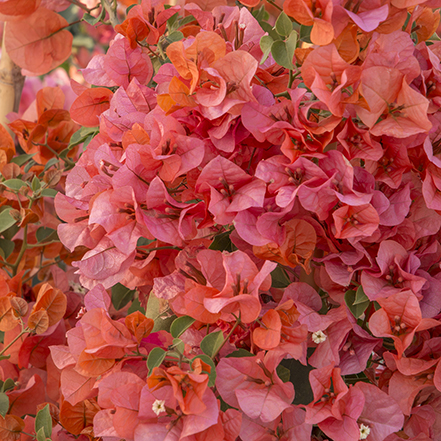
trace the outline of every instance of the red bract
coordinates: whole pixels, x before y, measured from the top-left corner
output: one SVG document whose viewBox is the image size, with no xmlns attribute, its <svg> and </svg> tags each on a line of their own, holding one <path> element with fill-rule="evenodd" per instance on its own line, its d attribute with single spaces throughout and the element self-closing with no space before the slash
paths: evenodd
<svg viewBox="0 0 441 441">
<path fill-rule="evenodd" d="M 161 0 L 117 1 L 80 0 L 66 17 L 78 12 L 73 59 L 46 77 L 26 81 L 20 109 L 8 116 L 20 149 L 0 126 L 0 329 L 4 334 L 0 355 L 0 438 L 25 441 L 29 439 L 129 441 L 358 441 L 435 440 L 441 429 L 441 243 L 441 84 L 438 0 L 345 1 L 289 0 L 267 10 L 248 0 L 240 7 L 213 0 L 169 6 Z M 64 60 L 70 45 L 65 24 L 54 11 L 63 11 L 70 2 L 19 0 L 15 11 L 10 0 L 0 0 L 0 18 L 6 21 L 2 69 L 7 54 L 23 70 L 38 73 Z M 4 82 L 0 82 L 1 110 L 7 105 Z M 69 70 L 75 100 L 64 83 Z M 101 46 L 78 47 L 96 37 Z M 40 49 L 48 43 L 54 50 L 44 56 Z M 77 66 L 83 68 L 84 83 L 78 75 Z M 34 50 L 23 57 L 25 46 Z"/>
<path fill-rule="evenodd" d="M 381 308 L 373 314 L 369 322 L 370 328 L 374 335 L 384 337 L 388 336 L 394 340 L 394 342 L 399 358 L 411 343 L 415 333 L 439 325 L 439 321 L 432 319 L 422 319 L 417 297 L 410 291 L 403 291 L 392 295 L 387 298 L 377 300 Z"/>
<path fill-rule="evenodd" d="M 224 401 L 230 405 L 241 409 L 246 415 L 252 419 L 259 419 L 265 423 L 272 421 L 279 416 L 282 411 L 288 408 L 294 397 L 294 390 L 291 383 L 282 383 L 276 372 L 268 370 L 263 361 L 263 354 L 261 353 L 255 357 L 222 359 L 217 368 L 217 387 Z"/>
</svg>

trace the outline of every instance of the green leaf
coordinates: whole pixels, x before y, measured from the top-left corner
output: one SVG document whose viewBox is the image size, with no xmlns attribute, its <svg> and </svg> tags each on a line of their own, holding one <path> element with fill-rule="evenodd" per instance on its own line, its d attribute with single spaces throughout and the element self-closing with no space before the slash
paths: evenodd
<svg viewBox="0 0 441 441">
<path fill-rule="evenodd" d="M 279 364 L 276 369 L 277 374 L 281 380 L 285 383 L 287 383 L 289 380 L 290 382 L 290 370 L 281 364 Z"/>
<path fill-rule="evenodd" d="M 19 190 L 23 187 L 28 185 L 26 182 L 20 179 L 8 179 L 10 180 L 3 181 L 1 184 L 5 186 L 9 189 L 14 191 L 18 191 Z"/>
<path fill-rule="evenodd" d="M 43 429 L 45 437 L 50 437 L 52 433 L 52 420 L 50 412 L 49 404 L 46 405 L 46 406 L 37 413 L 35 420 L 35 430 L 37 434 L 41 429 Z"/>
<path fill-rule="evenodd" d="M 216 235 L 209 247 L 209 249 L 214 250 L 224 251 L 228 251 L 232 252 L 236 249 L 232 243 L 230 237 L 231 231 L 229 231 Z"/>
<path fill-rule="evenodd" d="M 147 367 L 149 371 L 149 375 L 150 375 L 153 369 L 153 368 L 158 367 L 161 365 L 167 354 L 167 351 L 159 347 L 154 347 L 150 352 L 147 359 Z"/>
<path fill-rule="evenodd" d="M 46 439 L 45 432 L 43 427 L 42 427 L 37 431 L 36 432 L 36 440 L 39 441 L 46 441 Z"/>
<path fill-rule="evenodd" d="M 355 301 L 354 299 L 353 305 L 365 303 L 370 303 L 370 301 L 366 294 L 365 294 L 362 286 L 361 285 L 357 288 L 356 292 Z"/>
<path fill-rule="evenodd" d="M 36 153 L 32 154 L 23 154 L 12 158 L 10 162 L 14 163 L 21 167 L 24 164 L 36 154 Z"/>
<path fill-rule="evenodd" d="M 13 226 L 9 228 L 2 232 L 5 239 L 10 240 L 12 240 L 16 234 L 20 229 L 19 226 L 14 224 Z M 7 211 L 9 211 L 10 207 L 8 207 Z"/>
<path fill-rule="evenodd" d="M 11 378 L 9 378 L 5 380 L 2 386 L 2 388 L 1 392 L 6 392 L 15 388 L 16 385 L 13 379 Z"/>
<path fill-rule="evenodd" d="M 54 165 L 58 163 L 59 161 L 59 159 L 57 158 L 51 158 L 46 164 L 44 170 L 45 171 L 46 171 Z"/>
<path fill-rule="evenodd" d="M 268 12 L 265 10 L 265 6 L 263 4 L 259 9 L 255 9 L 252 13 L 252 14 L 256 20 L 260 23 L 262 21 L 267 21 L 269 18 L 270 17 Z"/>
<path fill-rule="evenodd" d="M 0 214 L 0 233 L 1 233 L 6 230 L 13 226 L 16 222 L 16 220 L 11 216 L 9 212 L 12 207 L 7 207 L 10 209 L 7 209 L 3 210 Z"/>
<path fill-rule="evenodd" d="M 310 35 L 312 28 L 312 26 L 309 26 L 301 25 L 300 30 L 299 36 L 301 41 L 308 43 L 312 43 L 310 39 Z"/>
<path fill-rule="evenodd" d="M 167 27 L 170 32 L 171 32 L 177 28 L 176 22 L 180 14 L 176 13 L 174 15 L 170 17 L 167 21 Z"/>
<path fill-rule="evenodd" d="M 293 28 L 292 23 L 292 22 L 285 12 L 281 12 L 275 23 L 275 29 L 278 34 L 283 37 L 287 37 L 291 32 Z"/>
<path fill-rule="evenodd" d="M 116 310 L 120 310 L 125 306 L 132 300 L 136 290 L 132 290 L 119 283 L 118 283 L 111 288 L 112 296 L 112 303 Z"/>
<path fill-rule="evenodd" d="M 185 350 L 185 344 L 182 340 L 178 338 L 174 338 L 173 340 L 173 344 L 172 346 L 174 351 L 178 352 L 179 354 L 183 355 L 183 354 Z M 170 347 L 169 348 L 170 350 Z"/>
<path fill-rule="evenodd" d="M 32 159 L 28 162 L 27 163 L 24 168 L 24 172 L 27 173 L 29 172 L 32 167 L 36 164 L 38 163 Z"/>
<path fill-rule="evenodd" d="M 195 21 L 195 19 L 193 15 L 191 15 L 184 17 L 181 21 L 180 19 L 179 26 L 181 27 L 185 26 L 185 25 L 194 21 Z"/>
<path fill-rule="evenodd" d="M 87 13 L 84 13 L 83 18 L 83 20 L 93 26 L 105 18 L 106 13 L 105 8 L 102 8 L 99 15 L 96 17 L 93 16 Z"/>
<path fill-rule="evenodd" d="M 177 318 L 172 324 L 170 328 L 170 332 L 173 337 L 176 338 L 180 337 L 195 321 L 195 319 L 191 317 L 187 316 L 184 316 Z"/>
<path fill-rule="evenodd" d="M 13 251 L 15 247 L 15 243 L 13 241 L 6 239 L 1 239 L 0 237 L 0 249 L 1 249 L 3 253 L 3 257 L 6 259 L 10 256 Z"/>
<path fill-rule="evenodd" d="M 155 241 L 157 239 L 152 240 L 146 239 L 148 238 L 140 237 L 137 241 L 137 247 L 144 246 L 148 245 Z"/>
<path fill-rule="evenodd" d="M 293 60 L 294 55 L 296 47 L 297 47 L 298 35 L 297 31 L 293 30 L 290 34 L 286 41 L 286 46 L 289 60 Z"/>
<path fill-rule="evenodd" d="M 211 358 L 204 354 L 202 354 L 194 357 L 191 361 L 192 363 L 195 359 L 199 358 L 200 359 L 211 367 L 211 371 L 210 373 L 205 371 L 202 372 L 208 374 L 209 378 L 208 386 L 211 387 L 215 386 L 216 375 L 217 377 L 215 365 Z"/>
<path fill-rule="evenodd" d="M 263 64 L 268 57 L 271 51 L 271 48 L 274 41 L 272 37 L 268 35 L 265 35 L 261 37 L 260 43 L 260 47 L 263 53 L 262 60 L 261 58 L 260 64 Z"/>
<path fill-rule="evenodd" d="M 36 236 L 37 240 L 39 243 L 43 242 L 47 242 L 58 238 L 57 231 L 51 228 L 45 227 L 39 227 L 36 232 Z"/>
<path fill-rule="evenodd" d="M 274 41 L 275 40 L 281 40 L 281 38 L 277 32 L 275 30 L 272 25 L 265 21 L 263 21 L 259 23 L 263 30 L 268 33 L 268 35 L 272 37 Z"/>
<path fill-rule="evenodd" d="M 137 5 L 137 3 L 130 5 L 126 10 L 126 15 L 128 14 L 131 9 Z"/>
<path fill-rule="evenodd" d="M 166 37 L 167 41 L 168 41 L 171 43 L 179 41 L 183 39 L 184 37 L 184 35 L 179 31 L 174 31 Z"/>
<path fill-rule="evenodd" d="M 41 187 L 41 183 L 37 176 L 34 176 L 32 181 L 31 183 L 31 187 L 34 192 L 37 192 Z"/>
<path fill-rule="evenodd" d="M 171 324 L 175 320 L 176 316 L 172 314 L 170 308 L 164 307 L 163 301 L 159 299 L 151 292 L 148 299 L 146 309 L 146 317 L 153 319 L 155 323 L 152 332 L 156 332 L 162 330 L 169 331 Z"/>
<path fill-rule="evenodd" d="M 42 196 L 45 197 L 55 198 L 56 194 L 57 196 L 58 191 L 54 189 L 50 188 L 45 188 L 47 189 L 43 189 L 41 193 Z"/>
<path fill-rule="evenodd" d="M 239 349 L 227 355 L 225 358 L 236 358 L 251 357 L 255 356 L 252 353 L 242 348 L 239 348 Z"/>
<path fill-rule="evenodd" d="M 286 43 L 279 40 L 274 42 L 271 48 L 271 53 L 273 57 L 277 64 L 288 69 L 293 69 L 292 59 L 289 55 Z"/>
<path fill-rule="evenodd" d="M 285 271 L 281 266 L 277 266 L 271 273 L 272 283 L 272 287 L 277 288 L 286 288 L 289 284 L 290 286 L 291 282 Z"/>
<path fill-rule="evenodd" d="M 205 354 L 211 358 L 217 353 L 219 349 L 222 345 L 224 341 L 224 337 L 222 331 L 218 331 L 209 334 L 201 341 L 200 348 Z"/>
<path fill-rule="evenodd" d="M 4 418 L 9 409 L 9 397 L 4 393 L 0 393 L 0 415 Z"/>
<path fill-rule="evenodd" d="M 69 150 L 78 145 L 84 142 L 90 135 L 94 136 L 99 132 L 99 128 L 97 127 L 82 127 L 71 136 L 70 141 L 68 147 Z"/>
<path fill-rule="evenodd" d="M 146 310 L 142 306 L 138 298 L 137 298 L 133 300 L 133 301 L 127 312 L 128 315 L 136 311 L 140 311 L 141 313 L 145 315 Z"/>
<path fill-rule="evenodd" d="M 351 312 L 354 316 L 355 318 L 359 318 L 364 312 L 368 306 L 370 302 L 369 300 L 361 302 L 362 303 L 355 303 L 357 295 L 356 291 L 352 290 L 347 290 L 344 297 L 346 304 Z"/>
</svg>

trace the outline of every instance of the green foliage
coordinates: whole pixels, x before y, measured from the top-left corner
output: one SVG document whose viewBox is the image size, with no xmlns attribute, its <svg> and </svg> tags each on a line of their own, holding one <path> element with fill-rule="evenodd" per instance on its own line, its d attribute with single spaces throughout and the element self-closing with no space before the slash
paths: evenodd
<svg viewBox="0 0 441 441">
<path fill-rule="evenodd" d="M 149 375 L 150 375 L 153 369 L 160 366 L 164 360 L 167 354 L 167 351 L 159 347 L 154 347 L 151 351 L 148 356 L 147 361 L 147 367 L 149 371 Z"/>
<path fill-rule="evenodd" d="M 11 254 L 13 251 L 15 247 L 15 245 L 13 241 L 6 239 L 0 239 L 0 255 L 3 259 L 7 259 Z"/>
<path fill-rule="evenodd" d="M 279 364 L 276 369 L 277 374 L 281 380 L 285 383 L 290 381 L 290 370 L 281 364 Z"/>
<path fill-rule="evenodd" d="M 125 306 L 134 298 L 135 290 L 131 290 L 123 285 L 119 283 L 118 283 L 111 288 L 112 295 L 111 298 L 112 299 L 112 303 L 116 310 L 120 310 Z"/>
<path fill-rule="evenodd" d="M 222 331 L 218 331 L 208 334 L 201 342 L 200 347 L 203 352 L 212 359 L 216 355 L 218 351 L 224 342 L 224 337 Z"/>
<path fill-rule="evenodd" d="M 128 315 L 136 311 L 140 311 L 141 313 L 145 315 L 145 308 L 143 308 L 138 298 L 135 298 L 132 303 L 127 312 Z"/>
<path fill-rule="evenodd" d="M 37 434 L 37 440 L 40 441 L 40 439 L 44 440 L 52 435 L 52 419 L 50 413 L 49 404 L 48 404 L 37 413 L 35 420 L 35 431 Z"/>
<path fill-rule="evenodd" d="M 9 397 L 3 392 L 1 393 L 0 394 L 0 415 L 4 418 L 9 409 Z"/>
<path fill-rule="evenodd" d="M 311 34 L 312 26 L 309 26 L 301 25 L 299 35 L 300 41 L 311 44 L 310 35 Z"/>
<path fill-rule="evenodd" d="M 83 20 L 90 24 L 90 25 L 94 26 L 99 23 L 99 22 L 104 20 L 106 13 L 105 9 L 103 8 L 102 8 L 99 14 L 95 17 L 87 13 L 84 13 L 83 18 Z"/>
<path fill-rule="evenodd" d="M 364 292 L 362 286 L 359 286 L 357 290 L 348 290 L 345 294 L 345 302 L 348 307 L 355 318 L 359 318 L 364 312 L 369 305 L 370 301 Z"/>
<path fill-rule="evenodd" d="M 251 357 L 255 356 L 252 353 L 242 348 L 240 348 L 235 351 L 227 355 L 225 358 L 236 358 Z"/>
<path fill-rule="evenodd" d="M 177 318 L 172 324 L 170 328 L 170 332 L 173 337 L 176 338 L 180 337 L 195 321 L 196 320 L 191 317 L 187 316 L 184 316 Z"/>
<path fill-rule="evenodd" d="M 21 167 L 23 165 L 32 158 L 35 154 L 35 153 L 33 154 L 23 154 L 15 157 L 11 159 L 10 163 L 14 163 Z"/>
<path fill-rule="evenodd" d="M 28 183 L 20 179 L 18 179 L 14 178 L 16 179 L 11 179 L 3 181 L 1 184 L 13 191 L 18 191 L 23 187 L 28 186 Z"/>
<path fill-rule="evenodd" d="M 97 134 L 99 133 L 99 128 L 97 127 L 82 127 L 72 135 L 68 146 L 68 150 L 70 150 L 74 147 L 84 142 L 89 139 L 89 141 Z"/>
<path fill-rule="evenodd" d="M 36 233 L 36 237 L 38 242 L 47 242 L 58 239 L 57 231 L 51 228 L 45 227 L 41 227 L 37 229 Z"/>
<path fill-rule="evenodd" d="M 265 35 L 261 37 L 260 43 L 260 47 L 263 53 L 262 60 L 261 58 L 260 64 L 263 64 L 266 60 L 271 52 L 271 48 L 274 41 L 272 37 L 269 35 Z"/>
<path fill-rule="evenodd" d="M 13 207 L 7 206 L 0 214 L 0 233 L 1 233 L 13 226 L 16 222 L 16 220 L 10 215 L 10 211 Z"/>
<path fill-rule="evenodd" d="M 275 23 L 275 29 L 278 34 L 282 37 L 286 37 L 289 36 L 293 28 L 292 22 L 285 12 L 281 12 Z"/>
</svg>

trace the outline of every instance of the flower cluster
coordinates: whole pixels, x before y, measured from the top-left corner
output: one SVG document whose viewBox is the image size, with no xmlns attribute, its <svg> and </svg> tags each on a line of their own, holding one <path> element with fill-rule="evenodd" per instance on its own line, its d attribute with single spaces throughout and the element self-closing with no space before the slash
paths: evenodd
<svg viewBox="0 0 441 441">
<path fill-rule="evenodd" d="M 62 222 L 57 229 L 62 244 L 73 254 L 72 265 L 87 294 L 70 309 L 79 313 L 66 331 L 66 340 L 50 342 L 50 363 L 46 369 L 53 385 L 51 399 L 59 402 L 59 441 L 73 435 L 108 441 L 224 441 L 315 440 L 356 441 L 435 440 L 439 438 L 441 399 L 441 44 L 436 34 L 440 19 L 441 1 L 394 0 L 374 1 L 286 0 L 274 18 L 253 0 L 243 1 L 241 6 L 228 6 L 222 0 L 169 6 L 160 0 L 143 0 L 129 9 L 106 53 L 94 56 L 82 73 L 89 86 L 72 82 L 77 97 L 69 112 L 43 107 L 44 96 L 37 97 L 38 121 L 31 127 L 20 119 L 11 124 L 24 149 L 45 165 L 45 146 L 59 153 L 52 140 L 60 130 L 71 130 L 75 122 L 83 126 L 71 148 L 87 140 L 86 147 L 65 178 L 53 204 Z M 47 315 L 50 326 L 65 326 L 46 299 L 46 286 L 41 288 L 31 314 Z M 5 298 L 7 313 L 0 323 L 14 320 L 14 305 L 9 294 Z M 77 153 L 70 148 L 66 161 Z"/>
</svg>

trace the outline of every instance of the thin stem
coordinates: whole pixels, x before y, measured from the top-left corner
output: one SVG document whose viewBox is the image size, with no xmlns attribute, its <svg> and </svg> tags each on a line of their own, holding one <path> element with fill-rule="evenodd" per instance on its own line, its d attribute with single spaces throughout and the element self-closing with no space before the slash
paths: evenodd
<svg viewBox="0 0 441 441">
<path fill-rule="evenodd" d="M 26 327 L 27 328 L 22 329 L 22 331 L 0 352 L 0 356 L 4 354 L 14 343 L 26 333 L 30 333 L 30 329 Z"/>
<path fill-rule="evenodd" d="M 52 244 L 56 243 L 60 243 L 60 241 L 58 240 L 54 240 L 47 242 L 43 243 L 31 244 L 27 244 L 28 248 L 32 248 L 43 247 Z"/>
<path fill-rule="evenodd" d="M 23 285 L 24 284 L 33 279 L 42 269 L 52 266 L 56 264 L 62 260 L 61 258 L 56 258 L 55 260 L 40 267 L 37 272 L 22 281 Z"/>
<path fill-rule="evenodd" d="M 213 353 L 212 359 L 214 359 L 218 354 L 223 347 L 230 338 L 233 333 L 237 327 L 240 323 L 241 322 L 240 317 L 236 319 L 236 322 L 225 339 L 224 340 L 222 344 L 215 353 L 214 355 Z"/>
</svg>

